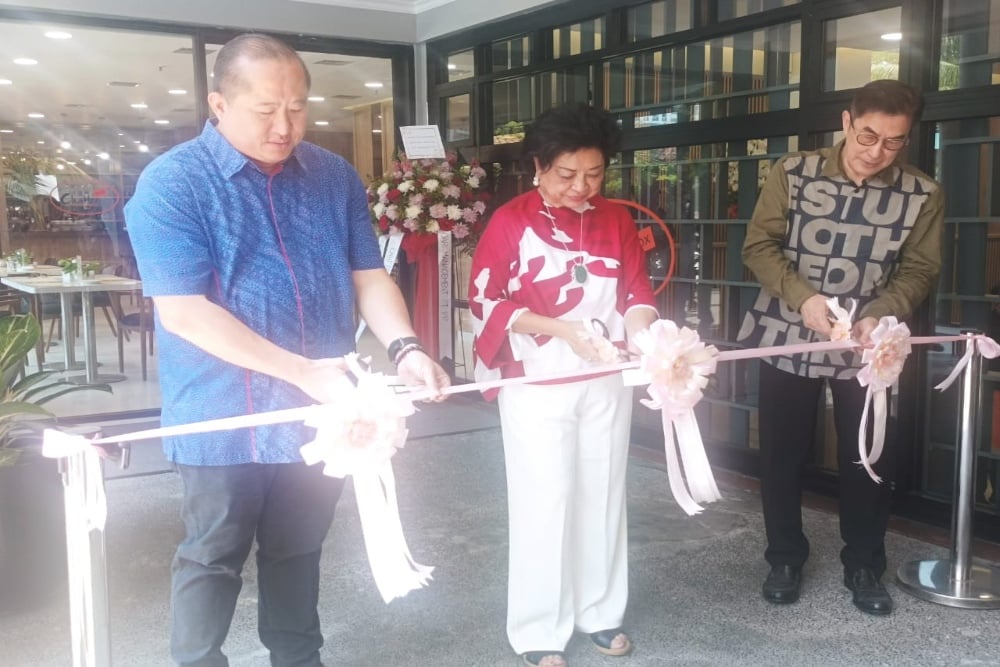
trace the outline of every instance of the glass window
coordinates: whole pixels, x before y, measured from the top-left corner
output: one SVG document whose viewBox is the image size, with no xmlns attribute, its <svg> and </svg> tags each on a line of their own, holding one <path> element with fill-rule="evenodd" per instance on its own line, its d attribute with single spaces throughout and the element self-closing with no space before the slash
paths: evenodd
<svg viewBox="0 0 1000 667">
<path fill-rule="evenodd" d="M 726 346 L 734 345 L 745 311 L 751 306 L 760 289 L 744 269 L 741 252 L 745 229 L 774 159 L 799 148 L 795 137 L 760 138 L 712 144 L 664 147 L 633 152 L 630 163 L 609 166 L 605 192 L 610 196 L 624 196 L 654 211 L 668 225 L 676 244 L 674 276 L 658 297 L 660 315 L 697 330 L 704 340 Z M 756 362 L 738 362 L 719 366 L 715 379 L 696 410 L 707 440 L 739 447 L 754 446 L 756 436 L 750 426 L 757 385 L 752 376 Z M 647 254 L 647 268 L 655 286 L 659 284 L 672 260 L 666 245 L 658 242 Z M 655 427 L 658 417 L 648 411 L 635 411 L 634 418 L 647 427 Z M 639 227 L 652 226 L 657 238 L 657 225 L 643 216 L 636 217 Z"/>
<path fill-rule="evenodd" d="M 445 141 L 450 142 L 467 141 L 471 136 L 470 104 L 471 94 L 463 94 L 450 97 L 445 100 L 444 124 L 446 132 Z"/>
<path fill-rule="evenodd" d="M 742 17 L 786 6 L 799 4 L 800 0 L 717 0 L 718 20 L 727 20 Z"/>
<path fill-rule="evenodd" d="M 993 85 L 1000 83 L 1000 0 L 989 0 L 985 2 L 969 2 L 965 0 L 946 0 L 944 4 L 939 77 L 939 89 L 944 90 L 974 86 Z"/>
<path fill-rule="evenodd" d="M 447 81 L 452 82 L 473 77 L 475 75 L 474 60 L 474 51 L 470 49 L 463 51 L 449 54 L 447 62 Z"/>
<path fill-rule="evenodd" d="M 532 40 L 530 36 L 525 35 L 492 43 L 492 71 L 501 72 L 526 66 L 530 64 L 530 60 Z"/>
<path fill-rule="evenodd" d="M 681 31 L 687 30 L 692 27 L 692 0 L 659 0 L 628 9 L 627 22 L 627 39 L 632 42 L 659 37 Z"/>
<path fill-rule="evenodd" d="M 896 7 L 889 9 L 827 21 L 824 25 L 825 50 L 826 56 L 823 75 L 823 90 L 830 91 L 858 88 L 873 80 L 899 78 L 899 49 L 901 38 L 901 9 Z"/>
<path fill-rule="evenodd" d="M 552 33 L 553 45 L 553 57 L 557 58 L 577 55 L 602 49 L 604 45 L 604 19 L 600 17 L 593 19 L 553 29 Z"/>
<path fill-rule="evenodd" d="M 560 71 L 546 73 L 538 75 L 538 89 L 540 97 L 540 106 L 544 109 L 571 102 L 590 102 L 592 98 L 593 69 L 592 65 L 583 65 Z"/>
<path fill-rule="evenodd" d="M 946 190 L 945 231 L 942 237 L 942 269 L 938 287 L 935 314 L 936 334 L 955 335 L 966 329 L 977 329 L 996 339 L 1000 336 L 1000 221 L 1000 188 L 996 184 L 995 174 L 1000 166 L 1000 116 L 942 122 L 937 125 L 933 141 L 936 149 L 935 176 Z M 955 416 L 959 409 L 957 391 L 939 392 L 929 389 L 947 376 L 962 352 L 962 346 L 946 345 L 927 351 L 928 441 L 924 449 L 923 490 L 931 495 L 948 498 L 952 495 L 954 453 L 956 442 Z M 982 382 L 982 408 L 974 494 L 982 508 L 1000 514 L 1000 502 L 993 491 L 1000 486 L 1000 360 L 983 359 L 985 373 Z"/>
<path fill-rule="evenodd" d="M 531 77 L 523 77 L 493 83 L 493 106 L 494 144 L 519 142 L 523 137 L 525 123 L 531 121 L 534 117 L 535 101 L 535 79 Z"/>
<path fill-rule="evenodd" d="M 674 47 L 617 58 L 605 63 L 604 98 L 612 110 L 635 110 L 635 128 L 798 108 L 801 55 L 801 32 L 799 23 L 795 22 L 683 46 Z"/>
</svg>

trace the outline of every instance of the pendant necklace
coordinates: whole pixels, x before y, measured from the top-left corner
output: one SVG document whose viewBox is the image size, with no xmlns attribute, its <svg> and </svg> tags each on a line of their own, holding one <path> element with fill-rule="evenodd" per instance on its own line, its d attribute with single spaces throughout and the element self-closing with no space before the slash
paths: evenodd
<svg viewBox="0 0 1000 667">
<path fill-rule="evenodd" d="M 589 273 L 584 263 L 584 253 L 583 249 L 584 231 L 584 216 L 583 211 L 580 211 L 580 223 L 579 250 L 577 255 L 574 259 L 571 274 L 574 281 L 581 285 L 587 281 Z M 558 230 L 555 224 L 555 217 L 551 212 L 550 206 L 543 199 L 543 204 L 546 210 L 544 212 L 540 211 L 542 215 L 548 218 L 553 230 L 553 239 L 559 241 L 567 253 L 571 253 L 566 243 L 561 239 L 564 237 L 568 238 L 564 233 Z"/>
</svg>

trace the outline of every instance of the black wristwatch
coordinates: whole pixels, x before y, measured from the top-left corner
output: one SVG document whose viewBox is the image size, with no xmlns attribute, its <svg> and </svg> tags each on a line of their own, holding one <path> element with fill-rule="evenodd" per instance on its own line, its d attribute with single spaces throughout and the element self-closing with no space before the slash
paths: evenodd
<svg viewBox="0 0 1000 667">
<path fill-rule="evenodd" d="M 424 350 L 418 338 L 413 336 L 408 336 L 399 338 L 391 342 L 387 348 L 387 354 L 390 362 L 397 365 L 404 353 L 414 350 Z"/>
</svg>

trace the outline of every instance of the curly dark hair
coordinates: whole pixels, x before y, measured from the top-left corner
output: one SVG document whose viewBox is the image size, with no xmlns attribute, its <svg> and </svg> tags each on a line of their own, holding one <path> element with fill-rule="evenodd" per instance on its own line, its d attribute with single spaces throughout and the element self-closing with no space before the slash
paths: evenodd
<svg viewBox="0 0 1000 667">
<path fill-rule="evenodd" d="M 923 97 L 918 89 L 897 80 L 886 79 L 873 81 L 858 89 L 851 102 L 850 111 L 852 118 L 858 118 L 870 112 L 878 112 L 889 115 L 906 115 L 912 123 L 919 121 L 923 110 Z"/>
<path fill-rule="evenodd" d="M 542 170 L 548 169 L 556 158 L 563 153 L 572 153 L 584 148 L 594 148 L 600 150 L 604 158 L 605 167 L 609 164 L 611 157 L 619 150 L 622 134 L 615 119 L 608 113 L 583 103 L 572 103 L 544 111 L 526 129 L 523 145 L 524 156 L 530 160 L 537 158 Z"/>
</svg>

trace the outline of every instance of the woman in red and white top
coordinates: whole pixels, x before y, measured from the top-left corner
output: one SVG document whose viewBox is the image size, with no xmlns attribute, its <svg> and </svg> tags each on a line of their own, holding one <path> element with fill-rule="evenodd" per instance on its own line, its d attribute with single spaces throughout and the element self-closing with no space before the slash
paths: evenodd
<svg viewBox="0 0 1000 667">
<path fill-rule="evenodd" d="M 529 665 L 566 666 L 564 650 L 574 630 L 588 634 L 598 651 L 613 656 L 629 654 L 633 643 L 621 627 L 627 601 L 627 552 L 625 480 L 632 397 L 618 373 L 602 373 L 601 365 L 607 362 L 607 339 L 624 349 L 629 338 L 655 321 L 657 314 L 636 227 L 627 210 L 600 197 L 606 166 L 618 149 L 620 131 L 611 115 L 580 103 L 544 111 L 528 129 L 523 146 L 534 165 L 536 188 L 501 206 L 493 215 L 473 257 L 469 297 L 475 328 L 476 380 L 526 376 L 593 368 L 595 374 L 562 382 L 508 386 L 498 391 L 507 471 L 510 535 L 507 632 L 512 647 Z"/>
</svg>

